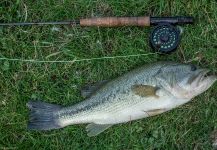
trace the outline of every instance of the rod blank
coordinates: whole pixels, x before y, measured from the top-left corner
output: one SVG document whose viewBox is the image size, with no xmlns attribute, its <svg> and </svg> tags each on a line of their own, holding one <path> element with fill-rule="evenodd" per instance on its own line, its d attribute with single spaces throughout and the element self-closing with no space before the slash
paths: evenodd
<svg viewBox="0 0 217 150">
<path fill-rule="evenodd" d="M 0 23 L 0 26 L 25 26 L 38 25 L 42 25 L 40 26 L 45 25 L 74 25 L 72 26 L 76 25 L 79 25 L 80 22 L 78 21 L 62 21 L 58 22 L 27 22 L 13 23 Z"/>
</svg>

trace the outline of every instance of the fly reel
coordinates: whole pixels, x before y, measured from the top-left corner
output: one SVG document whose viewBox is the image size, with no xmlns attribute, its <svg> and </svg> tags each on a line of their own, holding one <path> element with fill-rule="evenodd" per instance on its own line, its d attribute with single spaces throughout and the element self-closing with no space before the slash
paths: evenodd
<svg viewBox="0 0 217 150">
<path fill-rule="evenodd" d="M 152 48 L 157 51 L 163 53 L 168 53 L 172 52 L 177 49 L 178 46 L 180 42 L 180 30 L 176 27 L 170 24 L 158 24 L 152 31 L 150 37 L 150 43 Z"/>
</svg>

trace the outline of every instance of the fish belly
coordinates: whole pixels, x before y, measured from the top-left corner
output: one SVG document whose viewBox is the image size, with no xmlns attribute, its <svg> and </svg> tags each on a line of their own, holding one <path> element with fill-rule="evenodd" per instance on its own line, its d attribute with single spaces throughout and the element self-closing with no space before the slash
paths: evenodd
<svg viewBox="0 0 217 150">
<path fill-rule="evenodd" d="M 122 99 L 119 99 L 119 102 L 108 105 L 102 106 L 100 108 L 93 110 L 84 112 L 70 118 L 60 120 L 61 125 L 66 126 L 72 124 L 90 123 L 101 124 L 116 124 L 123 123 L 131 121 L 148 117 L 157 115 L 172 109 L 185 103 L 185 101 L 184 100 L 176 99 L 173 97 L 166 95 L 165 95 L 160 98 L 153 98 L 155 97 L 146 98 L 138 96 L 132 94 L 132 95 L 123 96 Z"/>
<path fill-rule="evenodd" d="M 139 100 L 141 100 L 142 101 L 136 104 L 130 105 L 129 106 L 117 111 L 110 112 L 106 114 L 100 114 L 102 115 L 102 119 L 94 120 L 93 122 L 97 124 L 115 124 L 127 122 L 131 121 L 148 117 L 160 114 L 169 110 L 175 107 L 174 103 L 173 102 L 175 101 L 170 98 L 169 97 L 160 99 L 152 98 L 146 99 L 148 98 L 135 97 L 134 95 L 133 99 L 134 101 Z"/>
</svg>

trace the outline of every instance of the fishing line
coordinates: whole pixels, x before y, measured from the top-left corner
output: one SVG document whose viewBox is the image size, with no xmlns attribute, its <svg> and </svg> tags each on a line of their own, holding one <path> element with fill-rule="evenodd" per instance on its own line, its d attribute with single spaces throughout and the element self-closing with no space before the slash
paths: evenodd
<svg viewBox="0 0 217 150">
<path fill-rule="evenodd" d="M 26 59 L 14 58 L 10 58 L 2 57 L 1 56 L 0 61 L 13 61 L 22 62 L 39 63 L 69 63 L 80 62 L 87 61 L 100 60 L 111 59 L 122 58 L 137 57 L 144 56 L 155 55 L 157 54 L 156 52 L 154 53 L 139 54 L 125 55 L 113 56 L 97 57 L 90 58 L 78 59 L 75 58 L 74 60 L 44 60 L 30 59 Z"/>
</svg>

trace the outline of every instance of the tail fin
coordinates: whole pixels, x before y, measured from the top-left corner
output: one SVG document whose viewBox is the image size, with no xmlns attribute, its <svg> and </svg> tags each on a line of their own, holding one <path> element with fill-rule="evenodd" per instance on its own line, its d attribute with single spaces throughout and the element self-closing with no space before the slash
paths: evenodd
<svg viewBox="0 0 217 150">
<path fill-rule="evenodd" d="M 27 128 L 31 130 L 48 130 L 61 128 L 61 127 L 58 123 L 58 119 L 55 115 L 55 112 L 59 111 L 61 108 L 61 106 L 38 101 L 29 101 L 27 104 L 27 106 L 30 110 L 30 117 L 29 122 Z"/>
</svg>

